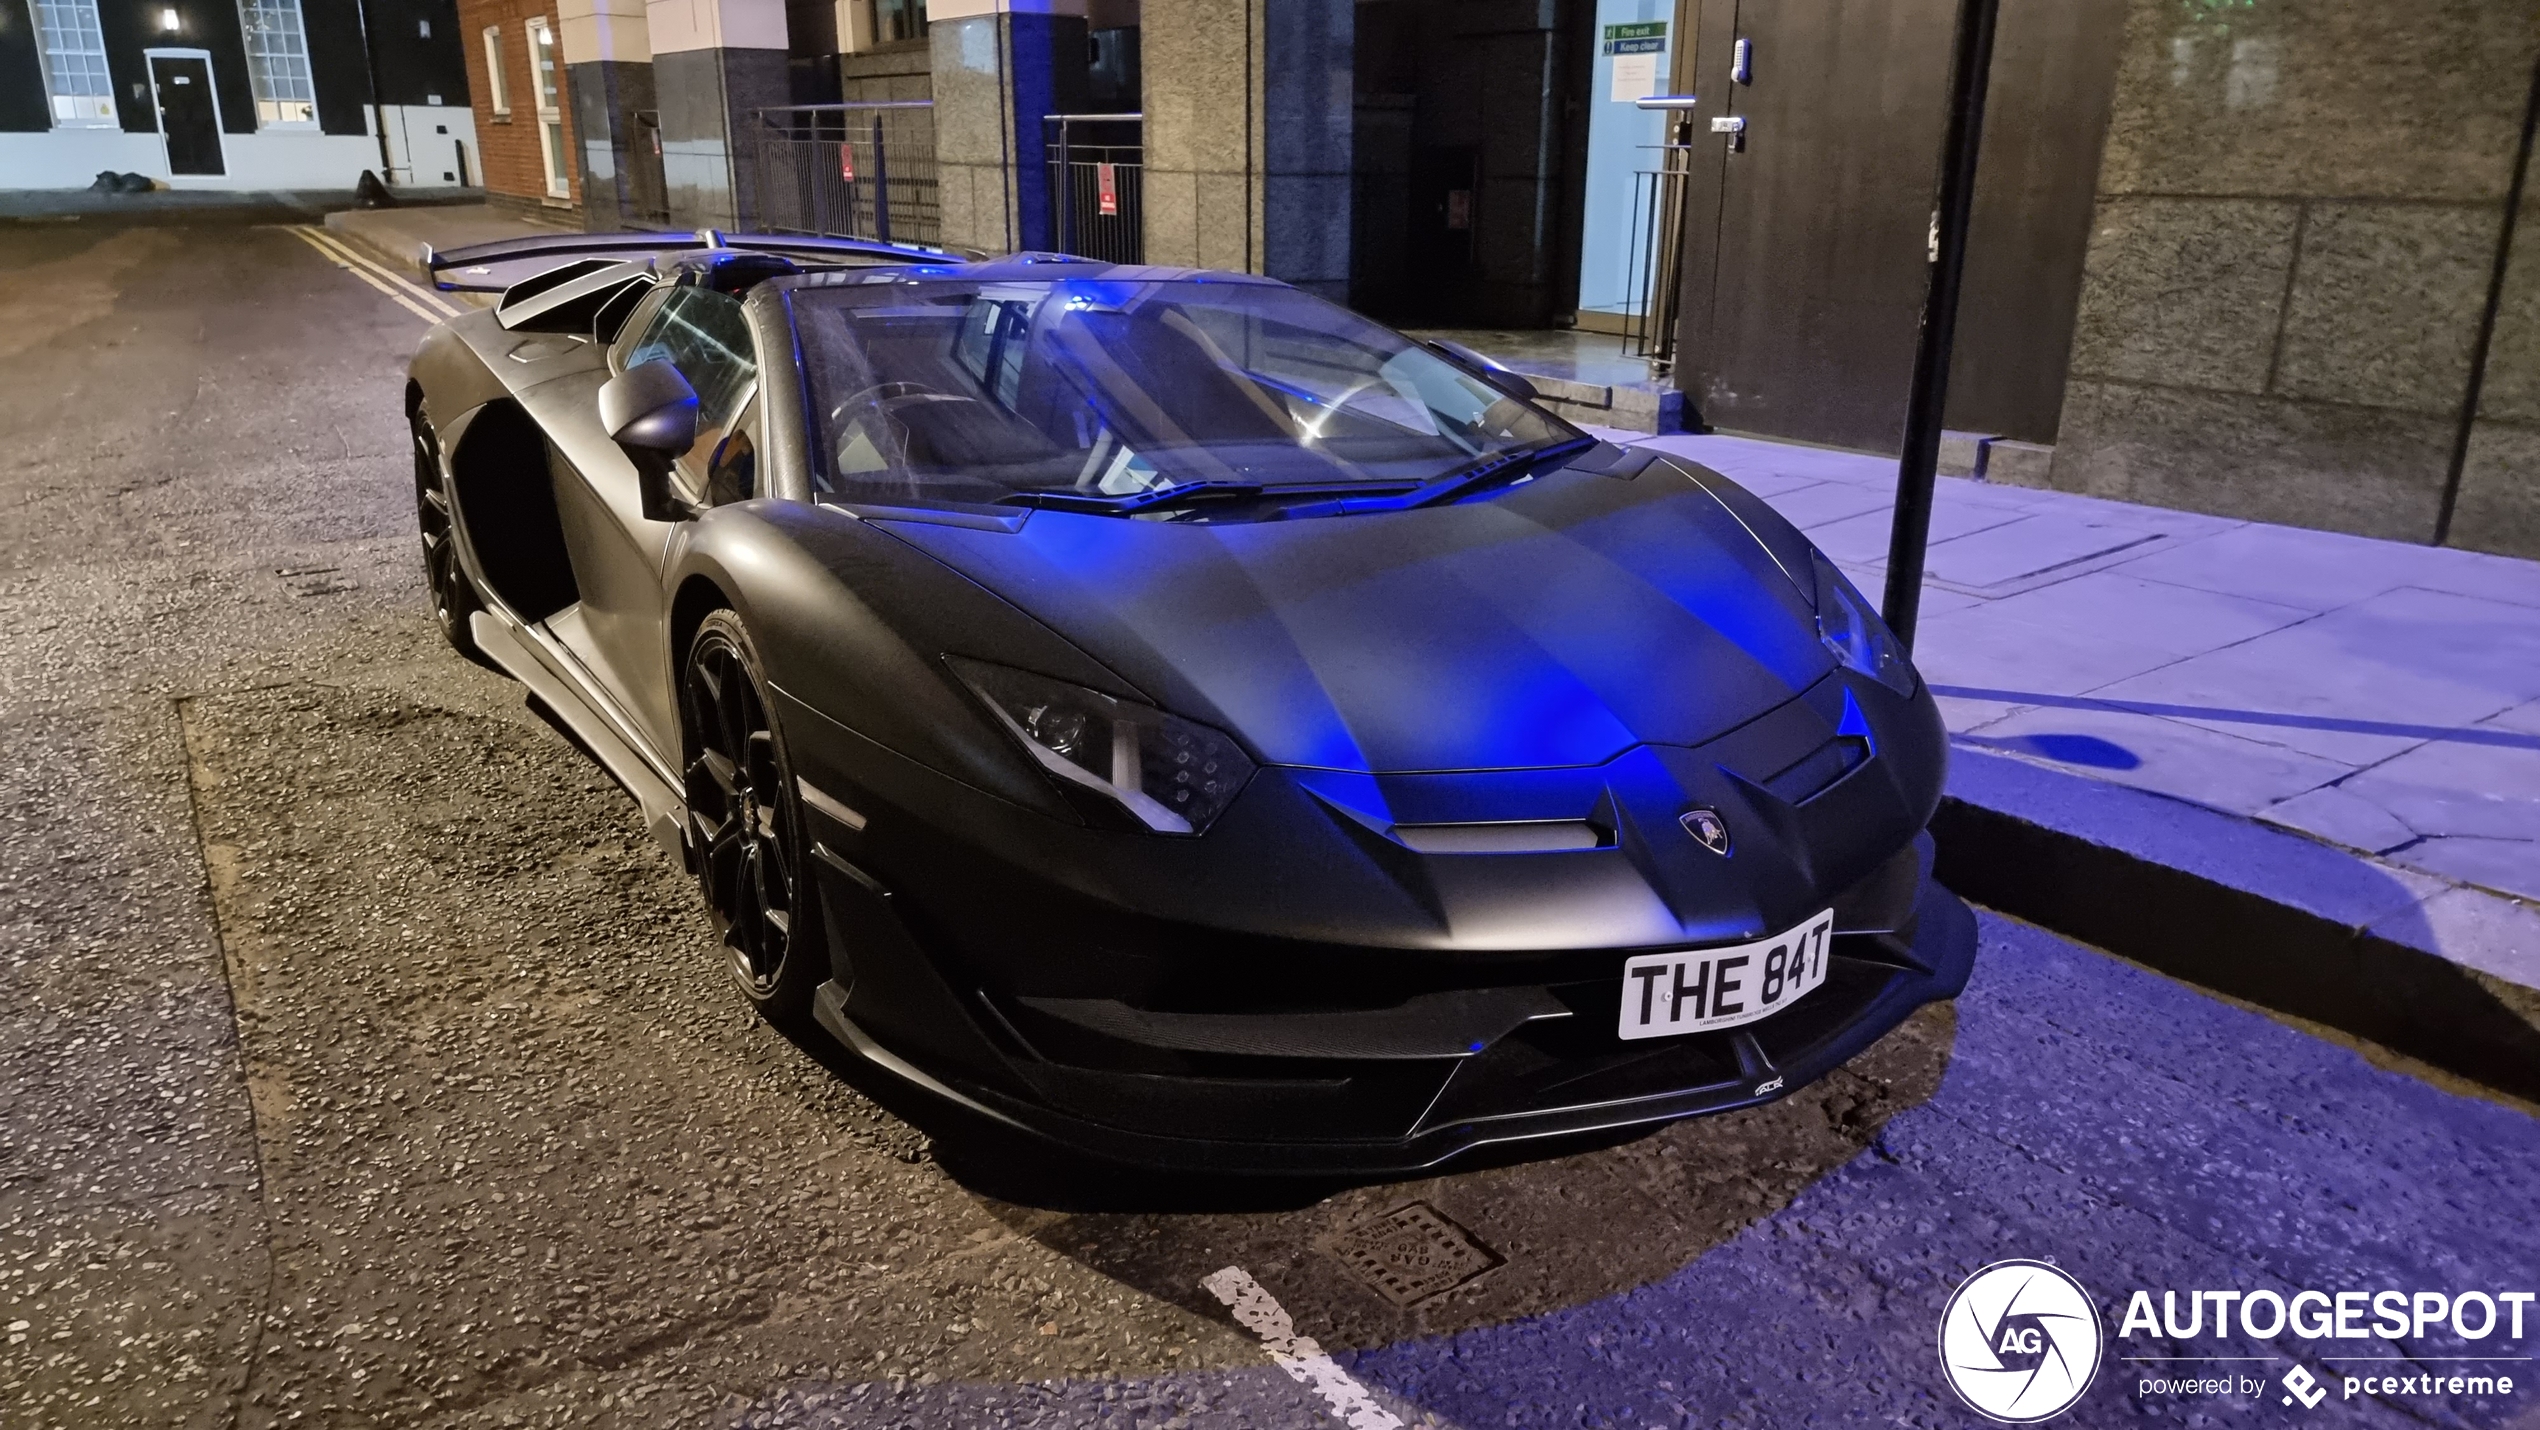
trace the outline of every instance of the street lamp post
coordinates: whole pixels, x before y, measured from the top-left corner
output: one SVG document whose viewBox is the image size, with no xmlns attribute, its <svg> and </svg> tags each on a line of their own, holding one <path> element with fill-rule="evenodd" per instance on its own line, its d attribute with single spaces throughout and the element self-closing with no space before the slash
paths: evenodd
<svg viewBox="0 0 2540 1430">
<path fill-rule="evenodd" d="M 1883 608 L 1886 622 L 1910 651 L 1917 622 L 1948 379 L 1976 179 L 1983 115 L 2000 0 L 1960 0 L 1956 26 L 1948 120 L 1943 145 L 1932 230 L 1930 270 L 1907 406 Z"/>
</svg>

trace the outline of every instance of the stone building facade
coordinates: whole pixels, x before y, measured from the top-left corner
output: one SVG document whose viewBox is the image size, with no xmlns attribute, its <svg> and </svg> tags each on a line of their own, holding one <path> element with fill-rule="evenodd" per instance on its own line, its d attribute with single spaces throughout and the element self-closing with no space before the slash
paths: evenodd
<svg viewBox="0 0 2540 1430">
<path fill-rule="evenodd" d="M 2362 0 L 2317 0 L 2298 6 L 2133 0 L 2120 60 L 2050 485 L 2125 499 L 2397 539 L 2540 556 L 2540 236 L 2527 177 L 2540 7 L 2503 0 L 2435 0 L 2399 9 Z M 2506 196 L 2521 181 L 2524 211 L 2509 225 Z"/>
</svg>

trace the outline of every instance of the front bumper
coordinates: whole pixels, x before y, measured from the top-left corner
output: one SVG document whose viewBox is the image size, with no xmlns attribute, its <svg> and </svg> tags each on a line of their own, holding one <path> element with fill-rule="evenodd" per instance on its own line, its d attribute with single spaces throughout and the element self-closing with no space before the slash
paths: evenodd
<svg viewBox="0 0 2540 1430">
<path fill-rule="evenodd" d="M 1963 902 L 1930 879 L 1927 836 L 1910 854 L 1916 879 L 1909 916 L 1888 933 L 1838 933 L 1826 984 L 1780 1014 L 1738 1029 L 1627 1043 L 1612 1033 L 1624 954 L 1607 950 L 1545 962 L 1546 981 L 1486 988 L 1512 1026 L 1450 1057 L 1410 1043 L 1377 1057 L 1364 1030 L 1320 1057 L 1315 1049 L 1164 1035 L 1163 1045 L 1056 1021 L 1014 1000 L 911 986 L 882 948 L 905 931 L 876 925 L 855 899 L 833 906 L 832 934 L 863 945 L 858 964 L 886 981 L 853 1000 L 834 982 L 817 1002 L 819 1020 L 861 1057 L 1015 1128 L 1099 1158 L 1151 1167 L 1220 1174 L 1379 1175 L 1418 1172 L 1480 1147 L 1652 1124 L 1761 1104 L 1800 1088 L 1860 1053 L 1925 1003 L 1955 997 L 1970 975 L 1976 944 L 1975 919 Z M 916 998 L 936 1005 L 935 1032 L 910 1040 L 858 1024 L 855 1008 L 906 1007 Z M 1480 1030 L 1494 1023 L 1489 1008 L 1444 1004 Z M 956 1015 L 969 1036 L 944 1037 L 942 1027 Z"/>
</svg>

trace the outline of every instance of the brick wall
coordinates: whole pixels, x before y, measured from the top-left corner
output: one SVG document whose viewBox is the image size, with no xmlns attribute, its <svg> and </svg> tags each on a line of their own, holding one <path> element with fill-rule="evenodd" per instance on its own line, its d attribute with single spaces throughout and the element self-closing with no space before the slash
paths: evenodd
<svg viewBox="0 0 2540 1430">
<path fill-rule="evenodd" d="M 570 197 L 562 200 L 549 197 L 540 129 L 537 83 L 527 21 L 543 16 L 552 32 L 560 36 L 560 23 L 553 0 L 457 0 L 480 152 L 475 158 L 479 180 L 499 204 L 579 210 L 581 200 L 570 82 L 565 74 L 560 46 L 555 50 L 561 131 L 557 139 Z M 502 91 L 508 101 L 509 115 L 496 114 L 483 33 L 488 27 L 497 27 L 502 69 Z"/>
</svg>

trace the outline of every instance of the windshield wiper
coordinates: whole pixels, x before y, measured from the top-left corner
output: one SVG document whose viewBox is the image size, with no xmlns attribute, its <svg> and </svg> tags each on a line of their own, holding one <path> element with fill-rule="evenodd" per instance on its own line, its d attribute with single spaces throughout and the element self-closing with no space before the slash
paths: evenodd
<svg viewBox="0 0 2540 1430">
<path fill-rule="evenodd" d="M 1106 514 L 1127 514 L 1202 500 L 1259 495 L 1265 489 L 1261 482 L 1220 480 L 1195 480 L 1118 496 L 1067 490 L 1024 490 L 999 498 L 1000 503 L 1033 506 L 1048 509 Z"/>
<path fill-rule="evenodd" d="M 1482 458 L 1461 469 L 1432 479 L 1400 505 L 1406 508 L 1445 504 L 1492 484 L 1520 479 L 1556 456 L 1574 455 L 1594 445 L 1595 438 L 1581 437 Z"/>
<path fill-rule="evenodd" d="M 1595 445 L 1595 438 L 1582 437 L 1486 456 L 1391 496 L 1347 496 L 1338 500 L 1287 509 L 1283 516 L 1302 517 L 1405 510 L 1449 503 L 1491 485 L 1520 480 L 1550 460 L 1575 455 Z"/>
<path fill-rule="evenodd" d="M 1419 490 L 1416 483 L 1361 481 L 1313 483 L 1268 483 L 1253 481 L 1213 479 L 1188 481 L 1137 493 L 1114 496 L 1067 490 L 1022 490 L 999 499 L 1002 504 L 1027 505 L 1047 509 L 1109 515 L 1125 515 L 1200 505 L 1220 501 L 1271 500 L 1373 491 L 1396 495 Z"/>
</svg>

